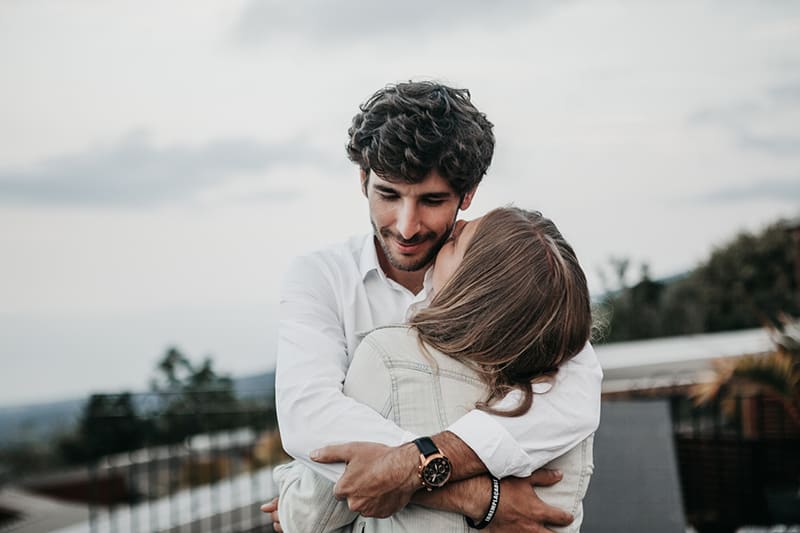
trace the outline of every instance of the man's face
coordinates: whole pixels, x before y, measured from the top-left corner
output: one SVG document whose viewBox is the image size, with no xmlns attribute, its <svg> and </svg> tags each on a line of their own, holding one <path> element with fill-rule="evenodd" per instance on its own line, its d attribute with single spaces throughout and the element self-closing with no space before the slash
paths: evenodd
<svg viewBox="0 0 800 533">
<path fill-rule="evenodd" d="M 370 217 L 376 237 L 388 263 L 397 270 L 411 272 L 426 268 L 449 236 L 459 208 L 466 209 L 471 202 L 473 192 L 467 193 L 462 201 L 446 180 L 433 170 L 422 182 L 415 184 L 389 182 L 373 173 L 369 177 L 366 192 L 369 201 Z M 362 185 L 367 177 L 362 173 Z"/>
</svg>

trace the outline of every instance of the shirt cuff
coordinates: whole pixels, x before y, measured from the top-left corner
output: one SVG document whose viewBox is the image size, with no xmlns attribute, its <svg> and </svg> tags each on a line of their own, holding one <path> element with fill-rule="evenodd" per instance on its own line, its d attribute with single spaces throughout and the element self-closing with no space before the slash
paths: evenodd
<svg viewBox="0 0 800 533">
<path fill-rule="evenodd" d="M 487 413 L 479 410 L 473 410 L 456 421 L 447 429 L 456 435 L 476 453 L 493 476 L 500 478 L 511 476 L 524 477 L 529 476 L 533 471 L 529 457 L 507 430 Z"/>
</svg>

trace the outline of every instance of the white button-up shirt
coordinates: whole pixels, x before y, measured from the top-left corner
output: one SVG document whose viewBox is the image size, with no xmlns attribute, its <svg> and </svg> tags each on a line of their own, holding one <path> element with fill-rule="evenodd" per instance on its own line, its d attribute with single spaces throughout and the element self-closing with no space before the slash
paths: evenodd
<svg viewBox="0 0 800 533">
<path fill-rule="evenodd" d="M 363 337 L 375 327 L 403 323 L 411 307 L 422 304 L 430 292 L 429 275 L 422 291 L 416 295 L 387 277 L 380 267 L 372 234 L 352 238 L 344 243 L 294 260 L 286 276 L 281 295 L 276 377 L 277 414 L 284 447 L 288 453 L 334 482 L 344 472 L 344 464 L 318 464 L 308 458 L 309 452 L 322 446 L 353 441 L 372 441 L 395 447 L 419 436 L 405 431 L 370 408 L 344 395 L 342 389 L 351 358 Z M 497 477 L 524 476 L 571 449 L 594 431 L 599 423 L 602 372 L 593 349 L 587 344 L 586 348 L 561 367 L 550 390 L 535 396 L 533 406 L 526 414 L 516 417 L 503 417 L 476 410 L 469 412 L 448 428 L 475 451 L 491 473 Z M 519 394 L 513 392 L 495 406 L 501 409 L 518 405 Z"/>
</svg>

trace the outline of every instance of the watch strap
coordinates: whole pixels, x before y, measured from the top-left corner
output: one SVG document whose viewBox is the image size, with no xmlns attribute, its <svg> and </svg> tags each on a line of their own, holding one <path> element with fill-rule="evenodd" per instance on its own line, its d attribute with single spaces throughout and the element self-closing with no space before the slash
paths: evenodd
<svg viewBox="0 0 800 533">
<path fill-rule="evenodd" d="M 439 450 L 434 443 L 430 437 L 420 437 L 413 441 L 423 456 L 426 457 L 439 452 Z"/>
</svg>

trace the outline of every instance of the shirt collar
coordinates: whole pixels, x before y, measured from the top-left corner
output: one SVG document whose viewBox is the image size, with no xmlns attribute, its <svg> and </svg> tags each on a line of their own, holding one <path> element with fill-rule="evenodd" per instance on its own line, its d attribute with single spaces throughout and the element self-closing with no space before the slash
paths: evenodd
<svg viewBox="0 0 800 533">
<path fill-rule="evenodd" d="M 368 274 L 373 271 L 382 272 L 379 265 L 375 243 L 373 234 L 368 234 L 363 241 L 359 264 L 359 270 L 363 280 L 365 280 Z"/>
<path fill-rule="evenodd" d="M 359 262 L 359 270 L 363 282 L 367 277 L 373 271 L 383 279 L 389 281 L 387 276 L 380 266 L 377 254 L 377 250 L 375 240 L 373 234 L 368 234 L 364 239 L 362 246 Z M 432 292 L 432 268 L 428 268 L 423 279 L 423 289 L 421 292 L 420 300 L 427 300 Z"/>
</svg>

